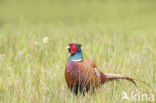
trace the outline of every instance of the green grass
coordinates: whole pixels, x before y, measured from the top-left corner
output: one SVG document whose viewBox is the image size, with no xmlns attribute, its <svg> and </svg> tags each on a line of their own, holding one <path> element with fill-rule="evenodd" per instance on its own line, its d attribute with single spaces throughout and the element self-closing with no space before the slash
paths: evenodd
<svg viewBox="0 0 156 103">
<path fill-rule="evenodd" d="M 72 42 L 82 44 L 82 50 L 85 58 L 94 61 L 98 68 L 105 73 L 115 73 L 122 74 L 148 82 L 152 86 L 149 87 L 142 83 L 137 82 L 140 93 L 152 94 L 156 94 L 156 77 L 153 76 L 156 74 L 156 19 L 156 2 L 151 0 L 122 0 L 98 1 L 92 0 L 91 2 L 87 1 L 72 1 L 64 2 L 66 1 L 59 2 L 55 1 L 51 2 L 47 0 L 45 1 L 39 0 L 41 1 L 22 1 L 18 0 L 14 1 L 10 0 L 5 1 L 3 0 L 0 4 L 0 79 L 0 103 L 75 103 L 130 103 L 136 101 L 122 100 L 122 91 L 125 91 L 130 97 L 133 91 L 135 92 L 137 88 L 129 82 L 122 80 L 110 82 L 101 86 L 95 94 L 89 94 L 84 97 L 80 95 L 77 97 L 72 94 L 68 89 L 66 84 L 64 75 L 65 67 L 69 54 L 65 47 Z M 47 37 L 49 42 L 45 43 L 44 44 L 43 39 Z"/>
</svg>

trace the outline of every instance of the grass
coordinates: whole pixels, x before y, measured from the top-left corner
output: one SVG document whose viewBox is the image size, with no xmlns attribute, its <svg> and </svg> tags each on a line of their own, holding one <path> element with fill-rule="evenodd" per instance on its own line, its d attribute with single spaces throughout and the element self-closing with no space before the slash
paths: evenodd
<svg viewBox="0 0 156 103">
<path fill-rule="evenodd" d="M 0 28 L 0 103 L 75 103 L 87 103 L 85 102 L 94 103 L 129 103 L 137 101 L 126 100 L 122 100 L 122 92 L 124 91 L 131 97 L 133 91 L 136 92 L 137 88 L 129 82 L 122 80 L 111 82 L 101 86 L 97 92 L 97 93 L 91 95 L 89 94 L 84 97 L 80 95 L 77 97 L 72 94 L 68 89 L 66 84 L 64 75 L 65 67 L 69 54 L 65 48 L 70 42 L 82 43 L 82 50 L 85 58 L 94 61 L 98 68 L 105 73 L 115 73 L 122 74 L 148 82 L 151 86 L 150 88 L 144 84 L 137 82 L 141 94 L 151 94 L 156 95 L 156 78 L 154 77 L 156 73 L 156 31 L 155 27 L 156 23 L 155 18 L 156 18 L 155 7 L 156 2 L 151 0 L 142 0 L 130 1 L 118 0 L 94 1 L 89 2 L 85 1 L 70 1 L 66 2 L 50 1 L 23 1 L 16 0 L 16 2 L 9 0 L 6 1 L 2 0 L 0 4 Z M 48 40 L 44 39 L 48 37 Z M 146 102 L 145 100 L 140 102 Z"/>
</svg>

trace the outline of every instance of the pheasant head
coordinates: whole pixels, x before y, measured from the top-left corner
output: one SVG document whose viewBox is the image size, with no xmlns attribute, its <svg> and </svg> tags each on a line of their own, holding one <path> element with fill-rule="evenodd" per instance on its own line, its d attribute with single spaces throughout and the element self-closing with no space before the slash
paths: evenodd
<svg viewBox="0 0 156 103">
<path fill-rule="evenodd" d="M 69 61 L 77 61 L 78 62 L 83 60 L 83 55 L 81 49 L 81 44 L 79 44 L 69 43 L 69 46 L 67 47 L 70 54 L 71 54 L 68 60 Z"/>
</svg>

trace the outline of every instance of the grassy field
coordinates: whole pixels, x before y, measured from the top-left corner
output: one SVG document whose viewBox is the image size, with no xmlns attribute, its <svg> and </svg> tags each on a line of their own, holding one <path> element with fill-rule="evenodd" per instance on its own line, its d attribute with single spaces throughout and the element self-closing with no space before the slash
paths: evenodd
<svg viewBox="0 0 156 103">
<path fill-rule="evenodd" d="M 141 99 L 141 94 L 147 94 L 149 99 L 151 94 L 156 95 L 156 69 L 156 5 L 156 1 L 152 0 L 98 0 L 84 1 L 72 0 L 53 1 L 47 0 L 43 1 L 31 0 L 24 1 L 18 0 L 0 0 L 0 103 L 117 103 L 146 102 L 145 97 L 143 101 L 138 99 L 136 100 L 132 99 L 132 94 L 138 94 Z M 72 94 L 68 89 L 66 84 L 64 75 L 65 67 L 69 54 L 65 47 L 72 42 L 82 44 L 82 50 L 85 58 L 94 61 L 98 68 L 105 73 L 115 73 L 122 74 L 148 82 L 152 86 L 150 87 L 137 81 L 138 89 L 132 84 L 124 80 L 114 81 L 101 86 L 95 94 L 87 94 L 84 98 L 81 94 L 77 97 Z M 122 100 L 123 92 L 126 92 L 130 99 L 131 100 Z M 156 100 L 155 96 L 154 100 Z"/>
</svg>

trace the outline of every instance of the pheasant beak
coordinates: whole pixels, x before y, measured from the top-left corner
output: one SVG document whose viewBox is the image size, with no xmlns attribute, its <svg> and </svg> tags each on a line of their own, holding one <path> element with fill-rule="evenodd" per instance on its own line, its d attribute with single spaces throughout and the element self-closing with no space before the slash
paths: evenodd
<svg viewBox="0 0 156 103">
<path fill-rule="evenodd" d="M 70 47 L 68 46 L 65 48 L 70 49 Z"/>
</svg>

